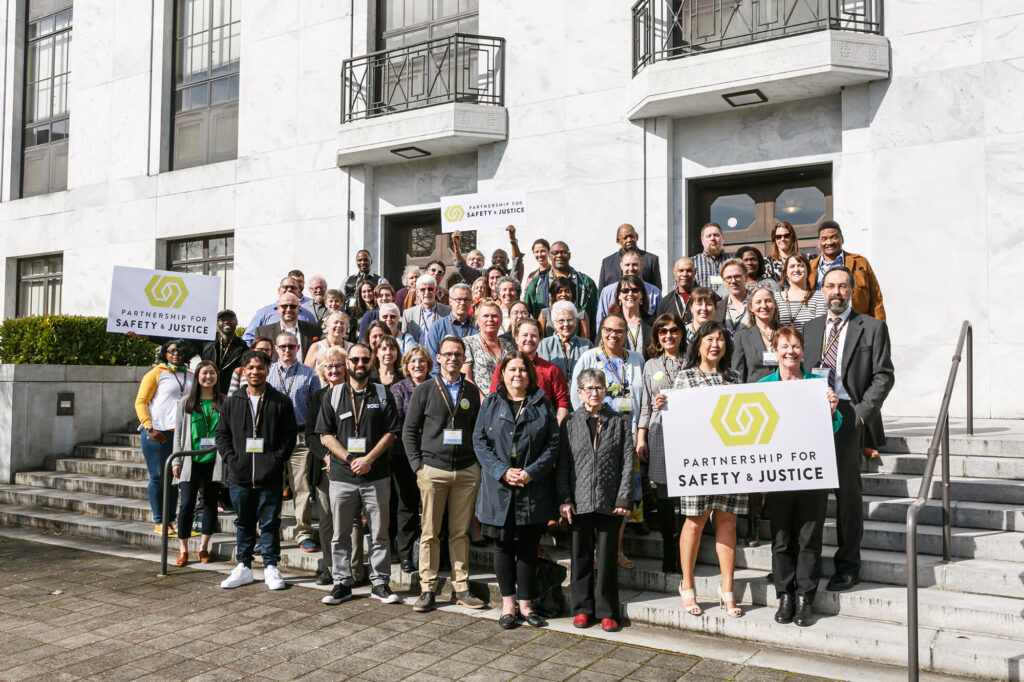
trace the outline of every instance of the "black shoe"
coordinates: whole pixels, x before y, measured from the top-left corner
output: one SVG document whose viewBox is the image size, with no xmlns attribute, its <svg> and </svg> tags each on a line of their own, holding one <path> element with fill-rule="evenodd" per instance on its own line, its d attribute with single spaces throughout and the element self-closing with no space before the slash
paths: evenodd
<svg viewBox="0 0 1024 682">
<path fill-rule="evenodd" d="M 380 584 L 372 586 L 371 590 L 371 598 L 377 599 L 386 604 L 400 603 L 401 599 L 391 591 L 390 587 L 386 584 Z"/>
<path fill-rule="evenodd" d="M 536 628 L 546 627 L 547 623 L 536 611 L 532 611 L 524 617 L 526 624 Z"/>
<path fill-rule="evenodd" d="M 770 583 L 774 581 L 773 577 L 773 573 L 770 572 L 766 574 L 765 579 L 766 581 Z"/>
<path fill-rule="evenodd" d="M 352 597 L 352 591 L 350 587 L 342 583 L 337 583 L 328 595 L 322 598 L 322 603 L 330 605 L 335 605 L 340 604 Z"/>
<path fill-rule="evenodd" d="M 515 614 L 503 614 L 498 621 L 499 626 L 504 629 L 509 630 L 514 629 L 519 624 Z"/>
<path fill-rule="evenodd" d="M 413 607 L 413 611 L 418 612 L 426 612 L 433 611 L 435 607 L 435 597 L 434 592 L 423 592 L 414 603 Z"/>
<path fill-rule="evenodd" d="M 795 613 L 793 621 L 797 626 L 804 627 L 811 625 L 812 617 L 812 612 L 811 603 L 804 594 L 796 596 Z"/>
<path fill-rule="evenodd" d="M 793 595 L 788 593 L 779 594 L 779 606 L 774 618 L 777 623 L 786 624 L 793 622 L 795 607 Z"/>
<path fill-rule="evenodd" d="M 333 578 L 331 572 L 325 568 L 320 570 L 317 572 L 315 582 L 319 585 L 329 585 L 333 583 Z"/>
<path fill-rule="evenodd" d="M 630 524 L 629 524 L 635 534 L 642 537 L 649 535 L 651 531 L 645 522 L 642 521 Z"/>
<path fill-rule="evenodd" d="M 402 572 L 407 573 L 412 573 L 416 571 L 410 559 L 403 559 L 400 563 L 400 567 Z"/>
<path fill-rule="evenodd" d="M 828 591 L 837 592 L 849 590 L 859 583 L 859 577 L 855 575 L 844 575 L 839 574 L 831 576 L 827 584 Z"/>
</svg>

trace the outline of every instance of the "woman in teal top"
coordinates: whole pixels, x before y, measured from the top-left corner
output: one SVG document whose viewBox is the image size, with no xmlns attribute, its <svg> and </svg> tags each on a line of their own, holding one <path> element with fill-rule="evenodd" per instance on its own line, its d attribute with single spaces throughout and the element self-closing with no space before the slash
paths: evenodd
<svg viewBox="0 0 1024 682">
<path fill-rule="evenodd" d="M 829 490 L 823 489 L 774 492 L 766 494 L 766 506 L 769 514 L 772 540 L 772 575 L 779 601 L 775 621 L 782 624 L 793 622 L 799 626 L 811 625 L 812 612 L 811 608 L 821 575 L 820 569 L 823 527 Z M 772 341 L 772 348 L 778 361 L 778 370 L 762 378 L 760 382 L 782 381 L 818 378 L 813 374 L 805 371 L 802 366 L 804 341 L 801 332 L 792 326 L 784 326 L 777 331 Z M 838 399 L 832 389 L 822 382 L 823 396 L 828 400 L 832 415 L 833 432 L 838 431 L 842 423 L 842 415 L 837 411 Z"/>
<path fill-rule="evenodd" d="M 223 463 L 216 450 L 203 454 L 185 458 L 171 468 L 179 484 L 181 501 L 178 516 L 179 555 L 175 565 L 182 566 L 188 562 L 188 540 L 191 536 L 198 493 L 202 489 L 204 504 L 199 558 L 202 563 L 209 563 L 209 542 L 217 527 L 218 505 L 221 485 L 225 479 Z M 177 410 L 173 452 L 214 449 L 214 431 L 219 420 L 219 412 L 224 396 L 219 387 L 217 366 L 213 362 L 203 361 L 196 366 L 195 377 L 189 395 L 181 400 Z"/>
</svg>

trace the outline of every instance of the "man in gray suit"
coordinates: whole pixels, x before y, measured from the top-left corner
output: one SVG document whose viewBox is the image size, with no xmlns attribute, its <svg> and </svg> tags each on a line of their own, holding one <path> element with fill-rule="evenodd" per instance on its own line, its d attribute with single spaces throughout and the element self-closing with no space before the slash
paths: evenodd
<svg viewBox="0 0 1024 682">
<path fill-rule="evenodd" d="M 894 383 L 894 371 L 886 322 L 853 311 L 850 306 L 855 286 L 853 275 L 846 267 L 832 268 L 825 276 L 821 291 L 829 307 L 826 315 L 812 319 L 805 326 L 805 365 L 816 374 L 825 377 L 839 398 L 838 410 L 842 413 L 843 425 L 835 435 L 839 487 L 836 491 L 838 548 L 834 558 L 835 572 L 827 584 L 830 591 L 846 591 L 859 583 L 860 545 L 863 533 L 863 515 L 860 470 L 862 443 L 866 431 L 871 431 L 884 443 L 880 412 L 883 403 Z"/>
<path fill-rule="evenodd" d="M 451 308 L 437 302 L 437 280 L 429 274 L 421 275 L 416 283 L 417 299 L 420 303 L 404 310 L 402 317 L 402 330 L 411 335 L 419 343 L 425 345 L 428 330 L 433 322 L 451 314 Z"/>
</svg>

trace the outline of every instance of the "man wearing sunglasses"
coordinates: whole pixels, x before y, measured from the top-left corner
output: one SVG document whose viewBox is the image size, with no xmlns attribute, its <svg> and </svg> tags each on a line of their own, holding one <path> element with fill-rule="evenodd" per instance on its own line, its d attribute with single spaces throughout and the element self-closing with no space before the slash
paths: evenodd
<svg viewBox="0 0 1024 682">
<path fill-rule="evenodd" d="M 641 274 L 644 264 L 644 258 L 638 249 L 622 251 L 619 261 L 619 267 L 621 274 L 601 290 L 600 299 L 598 306 L 596 323 L 599 327 L 601 322 L 608 313 L 609 309 L 614 302 L 620 278 L 627 275 L 641 277 L 648 296 L 649 305 L 646 313 L 653 317 L 661 301 L 662 297 L 660 289 L 643 279 Z"/>
<path fill-rule="evenodd" d="M 295 541 L 304 552 L 316 552 L 311 521 L 311 493 L 309 484 L 308 455 L 304 432 L 309 406 L 314 394 L 320 389 L 320 382 L 313 369 L 298 360 L 298 340 L 294 333 L 282 332 L 275 337 L 275 350 L 279 358 L 271 365 L 267 383 L 288 398 L 292 405 L 298 430 L 298 440 L 289 460 L 287 471 L 290 477 L 290 488 L 294 497 L 296 525 L 295 530 Z"/>
<path fill-rule="evenodd" d="M 305 353 L 322 334 L 321 326 L 314 322 L 303 321 L 300 317 L 300 301 L 297 295 L 290 293 L 284 293 L 279 298 L 277 307 L 279 318 L 276 322 L 266 324 L 253 330 L 254 337 L 261 336 L 274 339 L 283 332 L 291 333 L 297 338 L 299 345 L 296 357 L 303 358 Z M 279 354 L 276 347 L 271 360 L 277 361 Z"/>
<path fill-rule="evenodd" d="M 277 292 L 279 297 L 277 302 L 271 303 L 258 309 L 248 324 L 242 338 L 249 347 L 257 336 L 256 331 L 260 328 L 271 324 L 279 320 L 280 316 L 278 308 L 280 297 L 285 294 L 292 294 L 299 298 L 299 302 L 302 307 L 297 311 L 297 319 L 306 322 L 317 322 L 313 312 L 305 306 L 310 299 L 303 299 L 301 294 L 304 283 L 290 274 L 281 280 Z"/>
</svg>

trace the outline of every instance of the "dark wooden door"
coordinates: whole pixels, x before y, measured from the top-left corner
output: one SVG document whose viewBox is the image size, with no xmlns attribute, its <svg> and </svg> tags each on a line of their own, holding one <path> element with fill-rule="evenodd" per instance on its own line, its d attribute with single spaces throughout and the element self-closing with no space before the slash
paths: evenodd
<svg viewBox="0 0 1024 682">
<path fill-rule="evenodd" d="M 423 270 L 430 261 L 439 259 L 447 264 L 443 284 L 446 288 L 462 280 L 452 265 L 453 255 L 450 234 L 442 234 L 440 210 L 385 217 L 382 245 L 385 277 L 399 288 L 405 285 L 400 278 L 406 265 L 419 265 Z M 463 233 L 462 250 L 463 254 L 476 247 L 476 231 Z"/>
</svg>

